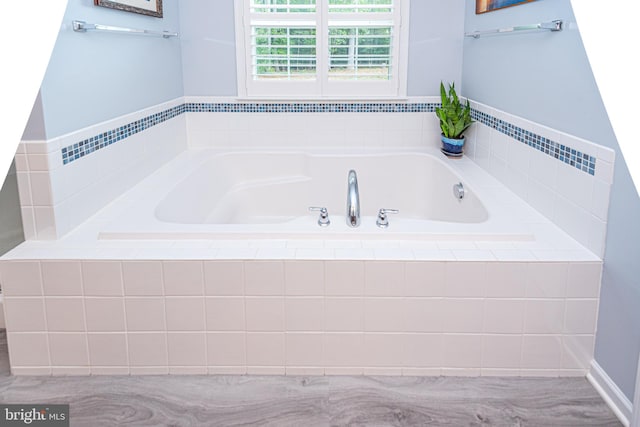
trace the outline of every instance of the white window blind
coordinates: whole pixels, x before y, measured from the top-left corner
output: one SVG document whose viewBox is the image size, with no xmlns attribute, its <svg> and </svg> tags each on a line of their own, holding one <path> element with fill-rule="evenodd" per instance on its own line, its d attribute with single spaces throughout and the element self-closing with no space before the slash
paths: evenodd
<svg viewBox="0 0 640 427">
<path fill-rule="evenodd" d="M 406 92 L 406 41 L 407 28 L 403 26 L 402 11 L 408 12 L 408 0 L 236 0 L 236 19 L 239 96 L 319 97 L 364 96 L 380 97 L 404 96 Z"/>
</svg>

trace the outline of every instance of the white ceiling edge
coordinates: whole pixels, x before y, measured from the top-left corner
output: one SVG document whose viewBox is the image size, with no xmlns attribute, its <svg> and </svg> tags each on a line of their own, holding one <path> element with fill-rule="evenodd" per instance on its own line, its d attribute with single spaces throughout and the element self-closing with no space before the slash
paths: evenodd
<svg viewBox="0 0 640 427">
<path fill-rule="evenodd" d="M 3 2 L 0 17 L 0 50 L 3 64 L 0 69 L 0 186 L 4 180 L 20 140 L 47 67 L 61 24 L 67 4 L 67 0 L 40 0 L 36 1 L 19 1 Z"/>
<path fill-rule="evenodd" d="M 640 130 L 636 103 L 640 98 L 640 69 L 637 52 L 640 41 L 637 25 L 640 8 L 638 2 L 626 0 L 570 0 L 587 55 L 602 98 L 619 145 L 634 182 L 637 194 L 640 183 L 640 142 L 638 137 Z"/>
</svg>

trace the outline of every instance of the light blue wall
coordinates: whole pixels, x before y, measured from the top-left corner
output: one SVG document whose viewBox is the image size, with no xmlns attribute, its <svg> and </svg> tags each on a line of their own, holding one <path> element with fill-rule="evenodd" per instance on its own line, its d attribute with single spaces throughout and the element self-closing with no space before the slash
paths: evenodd
<svg viewBox="0 0 640 427">
<path fill-rule="evenodd" d="M 180 0 L 184 86 L 184 95 L 203 96 L 237 96 L 234 14 L 233 0 L 220 0 L 204 2 L 200 0 Z M 460 81 L 462 60 L 462 36 L 464 21 L 464 0 L 413 0 L 411 4 L 408 85 L 408 94 L 413 96 L 428 95 L 439 95 L 439 81 Z"/>
<path fill-rule="evenodd" d="M 200 0 L 180 0 L 180 15 L 184 84 L 184 95 L 203 96 L 237 96 L 234 6 L 234 0 L 228 0 L 204 1 Z"/>
<path fill-rule="evenodd" d="M 94 6 L 92 0 L 69 0 L 60 32 L 41 86 L 41 93 L 47 137 L 51 138 L 160 103 L 183 95 L 180 40 L 97 32 L 77 33 L 71 29 L 71 20 L 82 20 L 87 22 L 161 31 L 165 29 L 175 31 L 179 30 L 179 15 L 178 0 L 163 0 L 164 19 Z"/>
<path fill-rule="evenodd" d="M 621 154 L 595 81 L 582 43 L 569 0 L 543 0 L 476 16 L 473 0 L 466 0 L 465 31 L 482 30 L 528 24 L 562 18 L 567 22 L 567 29 L 560 33 L 513 34 L 475 39 L 465 39 L 464 46 L 462 94 L 474 100 L 614 149 L 616 153 L 615 175 L 611 196 L 595 356 L 596 360 L 629 399 L 633 400 L 637 362 L 640 349 L 640 265 L 638 256 L 640 249 L 640 202 Z"/>
<path fill-rule="evenodd" d="M 42 141 L 46 140 L 46 132 L 44 120 L 44 115 L 41 96 L 39 91 L 32 109 L 32 110 L 21 139 L 32 141 L 37 140 Z"/>
</svg>

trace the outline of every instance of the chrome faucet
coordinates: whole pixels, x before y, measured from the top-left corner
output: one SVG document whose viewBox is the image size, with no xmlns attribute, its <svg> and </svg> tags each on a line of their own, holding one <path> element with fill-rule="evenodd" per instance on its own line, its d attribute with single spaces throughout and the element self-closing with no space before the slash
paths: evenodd
<svg viewBox="0 0 640 427">
<path fill-rule="evenodd" d="M 355 170 L 350 170 L 348 176 L 347 206 L 346 222 L 348 226 L 353 227 L 358 227 L 360 224 L 360 206 L 358 185 L 357 176 Z"/>
</svg>

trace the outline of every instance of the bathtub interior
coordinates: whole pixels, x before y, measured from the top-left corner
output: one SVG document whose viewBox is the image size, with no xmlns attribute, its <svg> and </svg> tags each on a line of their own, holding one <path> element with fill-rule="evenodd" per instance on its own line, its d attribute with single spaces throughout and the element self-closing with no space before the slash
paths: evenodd
<svg viewBox="0 0 640 427">
<path fill-rule="evenodd" d="M 424 241 L 450 240 L 491 241 L 535 241 L 537 231 L 531 225 L 550 222 L 469 160 L 461 159 L 449 162 L 438 149 L 400 152 L 330 153 L 320 151 L 290 152 L 225 151 L 201 149 L 186 151 L 126 193 L 96 217 L 101 225 L 97 233 L 100 240 L 153 239 L 201 240 L 252 239 L 387 240 Z M 355 229 L 346 225 L 347 174 L 351 168 L 358 172 L 361 207 L 361 225 Z M 401 213 L 389 216 L 390 226 L 382 229 L 375 224 L 379 208 L 398 209 Z M 328 207 L 331 224 L 328 228 L 317 224 L 318 213 L 309 211 L 310 206 Z M 465 196 L 461 201 L 454 194 L 453 185 L 464 184 Z"/>
<path fill-rule="evenodd" d="M 463 200 L 452 197 L 452 186 L 461 180 L 452 170 L 435 158 L 421 153 L 405 154 L 348 155 L 341 156 L 300 153 L 235 153 L 216 155 L 200 165 L 194 173 L 175 185 L 155 210 L 155 217 L 164 222 L 215 224 L 267 224 L 288 222 L 309 215 L 308 206 L 326 207 L 332 214 L 343 213 L 346 201 L 346 177 L 350 169 L 357 171 L 362 215 L 372 217 L 382 208 L 400 210 L 397 218 L 467 223 L 479 223 L 487 220 L 488 212 L 473 190 L 468 192 Z"/>
</svg>

